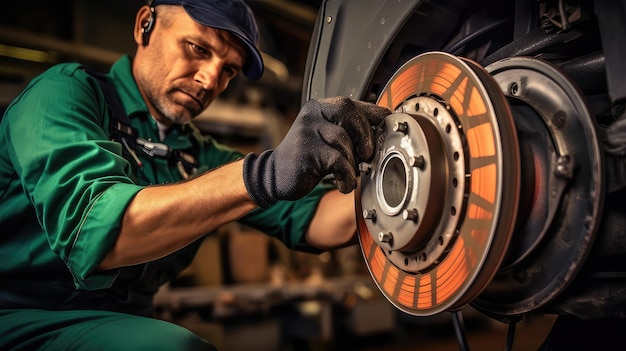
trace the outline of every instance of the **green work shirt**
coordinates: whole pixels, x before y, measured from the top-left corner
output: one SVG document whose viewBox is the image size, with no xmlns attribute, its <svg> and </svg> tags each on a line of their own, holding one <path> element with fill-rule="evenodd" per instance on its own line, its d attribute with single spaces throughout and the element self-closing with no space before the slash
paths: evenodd
<svg viewBox="0 0 626 351">
<path fill-rule="evenodd" d="M 150 314 L 152 298 L 158 287 L 176 277 L 192 260 L 197 251 L 200 241 L 158 260 L 144 264 L 99 272 L 97 266 L 116 241 L 125 209 L 136 194 L 147 185 L 173 183 L 183 179 L 176 166 L 161 159 L 151 159 L 139 152 L 143 167 L 137 168 L 122 155 L 122 144 L 110 140 L 109 111 L 103 94 L 94 77 L 85 72 L 78 63 L 56 65 L 34 79 L 9 106 L 0 124 L 0 290 L 0 308 L 91 309 L 104 309 L 141 314 Z M 320 198 L 330 187 L 320 185 L 308 196 L 295 202 L 281 202 L 268 209 L 257 209 L 239 221 L 281 240 L 290 249 L 316 251 L 305 244 L 304 235 Z M 112 67 L 108 75 L 120 96 L 126 112 L 141 138 L 159 142 L 158 126 L 150 116 L 131 73 L 131 57 L 123 56 Z M 174 149 L 193 148 L 202 170 L 208 170 L 242 157 L 241 153 L 218 143 L 212 138 L 202 134 L 192 125 L 178 125 L 170 129 L 162 142 Z"/>
</svg>

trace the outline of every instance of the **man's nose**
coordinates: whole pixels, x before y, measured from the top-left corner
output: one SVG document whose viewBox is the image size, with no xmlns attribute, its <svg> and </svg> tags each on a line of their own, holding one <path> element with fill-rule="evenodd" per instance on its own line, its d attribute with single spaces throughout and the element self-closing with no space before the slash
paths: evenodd
<svg viewBox="0 0 626 351">
<path fill-rule="evenodd" d="M 201 84 L 201 85 L 204 90 L 210 90 L 216 88 L 218 83 L 220 66 L 217 64 L 209 62 L 204 64 L 200 66 L 194 77 L 195 81 Z"/>
</svg>

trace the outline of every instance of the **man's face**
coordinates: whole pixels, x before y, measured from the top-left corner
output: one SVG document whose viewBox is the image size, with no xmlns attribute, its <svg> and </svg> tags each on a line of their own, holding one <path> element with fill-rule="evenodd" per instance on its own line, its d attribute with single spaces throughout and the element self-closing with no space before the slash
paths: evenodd
<svg viewBox="0 0 626 351">
<path fill-rule="evenodd" d="M 181 6 L 157 6 L 156 11 L 156 21 L 148 45 L 138 47 L 133 66 L 133 73 L 150 111 L 154 118 L 167 125 L 174 123 L 188 123 L 209 106 L 218 95 L 225 90 L 228 84 L 241 70 L 244 64 L 246 51 L 240 41 L 230 33 L 200 25 L 187 15 Z"/>
</svg>

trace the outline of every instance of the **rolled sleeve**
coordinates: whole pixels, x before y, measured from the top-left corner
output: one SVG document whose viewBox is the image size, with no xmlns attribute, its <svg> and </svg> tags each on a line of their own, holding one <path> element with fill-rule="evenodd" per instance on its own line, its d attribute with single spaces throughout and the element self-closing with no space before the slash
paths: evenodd
<svg viewBox="0 0 626 351">
<path fill-rule="evenodd" d="M 118 269 L 98 272 L 98 265 L 116 241 L 123 215 L 128 204 L 142 187 L 136 185 L 119 183 L 111 186 L 96 199 L 88 210 L 76 235 L 67 260 L 67 264 L 73 274 L 76 287 L 87 290 L 95 290 L 111 287 L 118 273 Z"/>
<path fill-rule="evenodd" d="M 32 240 L 46 240 L 52 251 L 69 268 L 77 288 L 90 290 L 109 287 L 117 272 L 97 272 L 98 265 L 116 241 L 126 207 L 135 195 L 142 187 L 134 183 L 130 164 L 122 157 L 119 143 L 111 141 L 108 131 L 108 114 L 104 98 L 94 86 L 94 82 L 77 66 L 59 66 L 31 83 L 15 104 L 9 107 L 5 116 L 9 131 L 8 154 L 44 234 Z"/>
</svg>

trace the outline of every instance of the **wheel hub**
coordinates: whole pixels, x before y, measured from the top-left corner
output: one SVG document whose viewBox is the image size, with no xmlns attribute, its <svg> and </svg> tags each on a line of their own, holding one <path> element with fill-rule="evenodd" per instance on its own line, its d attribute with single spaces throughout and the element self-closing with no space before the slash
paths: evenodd
<svg viewBox="0 0 626 351">
<path fill-rule="evenodd" d="M 465 184 L 466 171 L 461 133 L 448 107 L 432 97 L 422 96 L 408 99 L 396 110 L 401 111 L 391 115 L 384 121 L 383 130 L 385 137 L 379 147 L 380 151 L 372 162 L 375 166 L 373 172 L 365 172 L 362 182 L 362 199 L 363 215 L 376 244 L 384 250 L 387 257 L 393 264 L 405 271 L 417 274 L 433 266 L 442 258 L 454 239 L 458 224 L 457 211 L 462 208 L 466 193 Z M 374 178 L 367 177 L 375 174 L 380 175 Z"/>
</svg>

